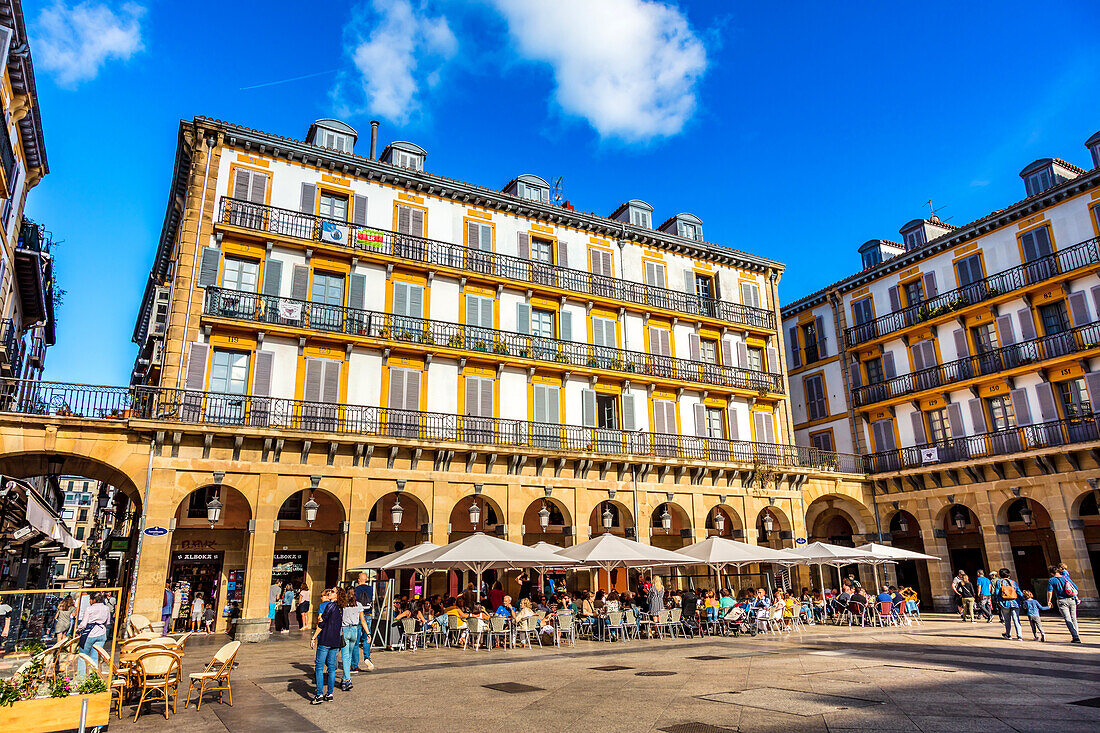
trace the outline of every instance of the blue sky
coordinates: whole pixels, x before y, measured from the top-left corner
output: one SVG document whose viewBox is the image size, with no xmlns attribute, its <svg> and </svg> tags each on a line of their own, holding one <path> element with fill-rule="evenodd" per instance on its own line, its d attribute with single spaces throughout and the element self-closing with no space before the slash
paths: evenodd
<svg viewBox="0 0 1100 733">
<path fill-rule="evenodd" d="M 164 214 L 179 119 L 204 114 L 299 138 L 314 118 L 338 115 L 367 135 L 371 117 L 382 119 L 381 142 L 407 138 L 427 148 L 430 171 L 498 188 L 522 171 L 563 180 L 565 196 L 579 209 L 606 214 L 627 198 L 643 198 L 655 206 L 657 221 L 682 210 L 702 217 L 706 239 L 786 262 L 780 297 L 787 303 L 857 269 L 857 245 L 871 238 L 897 238 L 900 225 L 925 213 L 929 198 L 953 224 L 965 223 L 1023 197 L 1018 171 L 1037 157 L 1056 156 L 1090 168 L 1083 141 L 1100 128 L 1100 43 L 1096 38 L 1100 7 L 1093 2 L 1034 3 L 846 3 L 650 2 L 646 0 L 564 0 L 543 4 L 518 0 L 346 2 L 283 3 L 70 2 L 25 4 L 51 173 L 30 195 L 28 213 L 54 233 L 60 286 L 68 291 L 58 314 L 58 343 L 47 356 L 47 380 L 126 384 L 136 348 L 129 340 Z"/>
</svg>

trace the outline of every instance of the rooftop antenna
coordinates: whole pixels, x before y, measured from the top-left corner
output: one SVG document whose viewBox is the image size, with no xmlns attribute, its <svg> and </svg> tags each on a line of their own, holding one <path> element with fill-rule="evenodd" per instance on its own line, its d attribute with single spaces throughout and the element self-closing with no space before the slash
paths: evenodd
<svg viewBox="0 0 1100 733">
<path fill-rule="evenodd" d="M 559 176 L 553 181 L 552 188 L 552 194 L 551 198 L 553 203 L 558 206 L 561 206 L 563 201 L 563 196 L 562 183 L 563 177 Z"/>
<path fill-rule="evenodd" d="M 933 207 L 932 200 L 930 199 L 923 204 L 928 207 L 930 212 L 930 218 L 935 218 L 941 221 L 948 221 L 943 219 L 939 219 L 938 212 L 946 208 L 946 205 L 936 208 Z"/>
</svg>

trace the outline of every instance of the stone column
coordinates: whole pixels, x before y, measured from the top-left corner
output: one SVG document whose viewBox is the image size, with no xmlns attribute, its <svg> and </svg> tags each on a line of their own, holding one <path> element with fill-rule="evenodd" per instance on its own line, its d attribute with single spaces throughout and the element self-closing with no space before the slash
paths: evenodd
<svg viewBox="0 0 1100 733">
<path fill-rule="evenodd" d="M 925 553 L 940 558 L 940 562 L 932 561 L 927 562 L 929 581 L 933 604 L 933 611 L 950 612 L 954 610 L 953 594 L 951 590 L 951 571 L 946 536 L 942 528 L 936 525 L 935 518 L 944 501 L 937 498 L 930 498 L 925 501 L 905 508 L 917 517 Z"/>
<path fill-rule="evenodd" d="M 1087 546 L 1085 541 L 1082 520 L 1070 518 L 1064 503 L 1053 501 L 1047 507 L 1060 560 L 1067 565 L 1071 577 L 1079 589 L 1080 611 L 1095 614 L 1100 607 L 1099 595 L 1094 578 Z M 1067 487 L 1063 487 L 1061 493 L 1063 497 L 1067 496 Z"/>
<path fill-rule="evenodd" d="M 275 543 L 275 521 L 279 507 L 274 499 L 279 476 L 272 474 L 264 474 L 259 477 L 259 487 L 254 529 L 249 539 L 245 577 L 244 605 L 237 627 L 237 639 L 246 642 L 264 641 L 269 637 L 270 620 L 268 614 L 268 602 Z M 313 594 L 313 603 L 319 603 L 320 594 L 315 587 Z"/>
<path fill-rule="evenodd" d="M 170 562 L 173 532 L 159 537 L 147 536 L 141 538 L 141 551 L 138 560 L 137 578 L 131 590 L 134 596 L 133 612 L 147 616 L 156 628 L 160 628 L 163 592 Z M 155 469 L 152 475 L 152 483 L 146 515 L 146 527 L 171 527 L 176 506 L 175 493 L 168 488 L 174 484 L 175 470 Z M 123 627 L 128 598 L 121 598 L 120 618 Z"/>
</svg>

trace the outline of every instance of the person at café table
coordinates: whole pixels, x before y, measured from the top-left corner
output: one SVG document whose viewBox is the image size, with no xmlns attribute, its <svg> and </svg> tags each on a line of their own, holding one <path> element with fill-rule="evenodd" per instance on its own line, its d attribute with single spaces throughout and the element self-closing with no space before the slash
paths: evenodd
<svg viewBox="0 0 1100 733">
<path fill-rule="evenodd" d="M 504 595 L 501 604 L 496 607 L 495 614 L 496 616 L 511 620 L 515 618 L 516 612 L 512 605 L 512 599 L 510 595 Z"/>
</svg>

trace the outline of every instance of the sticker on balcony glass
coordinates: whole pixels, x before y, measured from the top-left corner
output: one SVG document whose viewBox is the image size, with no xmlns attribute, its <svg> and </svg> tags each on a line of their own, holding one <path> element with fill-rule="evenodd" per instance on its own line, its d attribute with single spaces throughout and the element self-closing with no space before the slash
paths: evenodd
<svg viewBox="0 0 1100 733">
<path fill-rule="evenodd" d="M 343 245 L 347 244 L 347 227 L 333 222 L 323 221 L 321 225 L 321 241 Z"/>
<path fill-rule="evenodd" d="M 358 228 L 355 235 L 357 245 L 363 247 L 382 248 L 384 244 L 383 239 L 383 233 L 379 231 L 366 228 Z"/>
<path fill-rule="evenodd" d="M 923 448 L 920 450 L 921 462 L 925 464 L 930 463 L 936 463 L 939 461 L 938 454 L 938 448 L 934 447 L 929 448 Z"/>
</svg>

